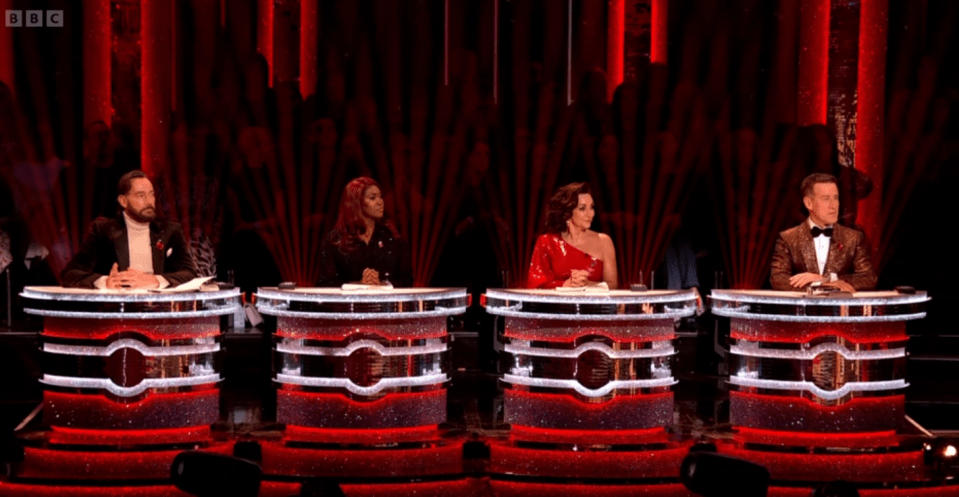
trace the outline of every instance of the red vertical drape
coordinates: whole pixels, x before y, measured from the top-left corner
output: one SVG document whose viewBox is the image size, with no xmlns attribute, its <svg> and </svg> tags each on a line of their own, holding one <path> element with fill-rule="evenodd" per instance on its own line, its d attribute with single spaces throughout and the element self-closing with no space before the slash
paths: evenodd
<svg viewBox="0 0 959 497">
<path fill-rule="evenodd" d="M 83 114 L 83 126 L 99 120 L 110 126 L 112 116 L 111 93 L 111 25 L 110 0 L 88 0 L 83 3 L 83 30 L 84 34 L 83 45 L 83 89 L 84 93 Z M 0 46 L 5 45 L 0 41 Z"/>
<path fill-rule="evenodd" d="M 667 0 L 653 0 L 652 4 L 651 40 L 650 62 L 656 64 L 667 64 L 667 48 L 668 4 Z"/>
<path fill-rule="evenodd" d="M 863 226 L 874 250 L 874 261 L 879 262 L 876 252 L 881 238 L 881 216 L 884 169 L 885 59 L 887 50 L 888 0 L 866 0 L 862 2 L 859 38 L 859 56 L 858 71 L 857 130 L 855 160 L 855 167 L 865 173 L 874 183 L 873 193 L 861 202 L 856 223 Z"/>
<path fill-rule="evenodd" d="M 625 0 L 609 0 L 608 4 L 607 19 L 607 79 L 608 85 L 607 100 L 612 101 L 615 89 L 624 81 L 624 54 L 625 10 Z"/>
<path fill-rule="evenodd" d="M 273 88 L 273 71 L 274 61 L 273 57 L 274 29 L 274 5 L 273 0 L 258 0 L 257 5 L 257 51 L 266 59 L 268 67 L 269 74 L 268 78 L 269 86 Z"/>
<path fill-rule="evenodd" d="M 829 0 L 802 0 L 800 7 L 800 34 L 797 115 L 797 124 L 802 125 L 825 124 L 827 115 L 828 57 L 829 45 Z"/>
<path fill-rule="evenodd" d="M 148 175 L 153 176 L 162 172 L 169 164 L 168 139 L 170 133 L 172 56 L 171 51 L 171 33 L 172 21 L 170 4 L 162 0 L 141 0 L 141 111 L 142 115 L 141 132 L 141 167 Z"/>
<path fill-rule="evenodd" d="M 300 94 L 304 99 L 316 92 L 317 74 L 318 27 L 318 0 L 301 0 L 300 7 L 299 68 Z"/>
</svg>

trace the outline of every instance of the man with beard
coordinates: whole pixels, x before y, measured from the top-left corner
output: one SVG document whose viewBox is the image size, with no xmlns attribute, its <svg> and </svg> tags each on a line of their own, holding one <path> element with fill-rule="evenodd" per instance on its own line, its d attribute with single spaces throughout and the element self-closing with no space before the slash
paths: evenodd
<svg viewBox="0 0 959 497">
<path fill-rule="evenodd" d="M 115 219 L 99 218 L 92 222 L 87 235 L 79 251 L 61 273 L 62 284 L 67 287 L 96 288 L 162 288 L 178 285 L 195 277 L 195 266 L 186 240 L 179 223 L 156 220 L 155 195 L 152 183 L 142 171 L 134 170 L 122 176 L 119 182 L 117 200 L 123 212 Z"/>
</svg>

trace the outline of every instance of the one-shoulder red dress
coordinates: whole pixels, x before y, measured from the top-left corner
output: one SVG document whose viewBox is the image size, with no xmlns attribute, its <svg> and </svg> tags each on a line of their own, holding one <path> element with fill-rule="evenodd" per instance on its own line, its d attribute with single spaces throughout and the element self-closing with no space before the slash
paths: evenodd
<svg viewBox="0 0 959 497">
<path fill-rule="evenodd" d="M 538 288 L 549 289 L 563 286 L 565 282 L 571 275 L 572 270 L 589 270 L 588 280 L 596 282 L 603 282 L 603 262 L 564 241 L 558 234 L 543 234 L 538 238 L 531 258 L 527 281 L 527 288 Z"/>
</svg>

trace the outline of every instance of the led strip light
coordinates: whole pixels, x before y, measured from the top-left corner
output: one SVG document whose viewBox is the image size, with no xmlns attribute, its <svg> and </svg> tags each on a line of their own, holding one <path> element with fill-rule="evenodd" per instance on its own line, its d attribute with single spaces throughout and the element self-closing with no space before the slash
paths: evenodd
<svg viewBox="0 0 959 497">
<path fill-rule="evenodd" d="M 387 389 L 394 388 L 426 386 L 443 383 L 448 380 L 447 374 L 443 373 L 415 377 L 385 378 L 380 379 L 376 384 L 366 387 L 358 385 L 348 378 L 308 377 L 284 374 L 276 374 L 276 381 L 280 383 L 307 387 L 328 388 L 343 388 L 357 395 L 368 396 L 376 395 Z"/>
<path fill-rule="evenodd" d="M 516 355 L 562 358 L 576 358 L 588 351 L 598 351 L 613 359 L 649 358 L 656 357 L 665 357 L 677 354 L 671 344 L 667 343 L 665 347 L 633 350 L 615 350 L 605 343 L 588 342 L 580 345 L 572 350 L 565 350 L 547 349 L 510 344 L 506 344 L 503 351 Z"/>
<path fill-rule="evenodd" d="M 281 342 L 276 345 L 276 352 L 316 356 L 348 356 L 361 349 L 371 349 L 383 356 L 404 356 L 421 355 L 447 352 L 447 344 L 440 343 L 421 346 L 401 347 L 386 347 L 379 343 L 371 340 L 360 340 L 341 348 L 323 347 L 313 347 Z"/>
<path fill-rule="evenodd" d="M 81 378 L 52 375 L 45 374 L 39 382 L 56 387 L 105 390 L 120 397 L 131 397 L 139 395 L 148 389 L 154 389 L 193 386 L 220 382 L 221 378 L 219 374 L 211 374 L 191 377 L 171 378 L 148 378 L 141 381 L 138 385 L 131 387 L 124 387 L 117 385 L 108 378 Z"/>
<path fill-rule="evenodd" d="M 666 378 L 639 380 L 618 380 L 612 381 L 597 389 L 591 389 L 584 386 L 576 380 L 566 380 L 528 377 L 509 374 L 505 374 L 502 380 L 508 383 L 533 387 L 561 389 L 572 389 L 584 397 L 593 398 L 602 397 L 617 389 L 632 389 L 666 387 L 679 383 L 673 377 Z"/>
</svg>

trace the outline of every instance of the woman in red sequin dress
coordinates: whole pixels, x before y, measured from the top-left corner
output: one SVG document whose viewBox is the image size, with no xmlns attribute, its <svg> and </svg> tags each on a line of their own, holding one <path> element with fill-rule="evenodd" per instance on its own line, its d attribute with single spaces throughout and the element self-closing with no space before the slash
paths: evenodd
<svg viewBox="0 0 959 497">
<path fill-rule="evenodd" d="M 595 214 L 593 201 L 588 185 L 584 183 L 574 183 L 560 188 L 551 198 L 547 207 L 544 234 L 538 238 L 532 256 L 527 281 L 527 288 L 581 287 L 605 282 L 611 290 L 617 288 L 617 272 L 614 246 L 609 236 L 591 230 L 590 225 Z"/>
</svg>

